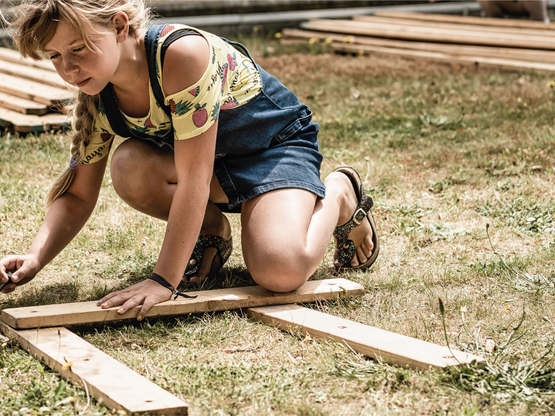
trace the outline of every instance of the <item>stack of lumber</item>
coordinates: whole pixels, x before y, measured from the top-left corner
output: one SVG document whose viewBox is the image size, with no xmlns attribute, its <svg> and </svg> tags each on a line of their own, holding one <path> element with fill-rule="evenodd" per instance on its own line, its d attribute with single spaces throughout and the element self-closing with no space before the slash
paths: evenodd
<svg viewBox="0 0 555 416">
<path fill-rule="evenodd" d="M 371 16 L 357 16 L 350 20 L 329 20 L 325 19 L 311 20 L 302 24 L 300 29 L 284 29 L 282 43 L 326 41 L 334 51 L 361 54 L 374 52 L 432 59 L 453 62 L 465 62 L 512 68 L 555 71 L 555 25 L 522 20 L 440 15 L 417 13 L 380 11 Z"/>
<path fill-rule="evenodd" d="M 50 61 L 36 61 L 24 58 L 16 51 L 5 48 L 0 48 L 0 126 L 18 132 L 26 133 L 33 132 L 40 132 L 63 128 L 69 125 L 69 106 L 72 102 L 75 92 L 59 77 Z"/>
</svg>

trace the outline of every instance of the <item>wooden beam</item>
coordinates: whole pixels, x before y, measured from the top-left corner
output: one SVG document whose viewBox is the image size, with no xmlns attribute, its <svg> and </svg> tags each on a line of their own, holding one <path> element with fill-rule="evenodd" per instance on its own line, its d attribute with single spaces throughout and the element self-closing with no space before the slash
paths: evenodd
<svg viewBox="0 0 555 416">
<path fill-rule="evenodd" d="M 15 131 L 24 133 L 35 132 L 41 132 L 64 127 L 70 123 L 69 115 L 54 113 L 48 114 L 41 116 L 24 114 L 4 108 L 0 107 L 0 126 L 7 128 L 11 128 Z"/>
<path fill-rule="evenodd" d="M 23 114 L 36 115 L 44 115 L 50 111 L 49 107 L 45 104 L 43 104 L 28 100 L 8 94 L 0 92 L 0 107 Z"/>
<path fill-rule="evenodd" d="M 74 99 L 74 94 L 67 89 L 65 89 L 49 86 L 41 83 L 23 79 L 13 76 L 4 74 L 0 74 L 0 91 L 6 93 L 26 99 L 51 106 L 68 104 Z"/>
<path fill-rule="evenodd" d="M 512 69 L 536 70 L 552 72 L 555 72 L 555 64 L 551 63 L 532 62 L 490 58 L 475 56 L 460 56 L 449 54 L 434 52 L 429 52 L 392 48 L 377 47 L 366 45 L 362 45 L 338 43 L 331 43 L 331 49 L 335 51 L 346 52 L 357 54 L 361 52 L 375 52 L 379 53 L 392 54 L 409 57 L 431 59 L 441 61 L 446 61 L 452 63 L 465 63 L 478 64 L 487 66 L 500 67 Z"/>
<path fill-rule="evenodd" d="M 335 33 L 314 31 L 295 29 L 284 29 L 282 41 L 285 43 L 291 39 L 305 39 L 317 38 L 321 40 L 329 39 L 333 41 L 351 44 L 378 46 L 392 48 L 409 49 L 422 51 L 446 53 L 457 56 L 462 55 L 515 60 L 550 63 L 555 63 L 555 54 L 550 51 L 527 49 L 498 47 L 480 46 L 458 45 L 429 42 L 423 42 L 389 39 L 366 36 L 344 35 Z"/>
<path fill-rule="evenodd" d="M 11 75 L 16 77 L 41 83 L 45 85 L 54 86 L 63 89 L 74 90 L 71 92 L 75 92 L 75 88 L 64 82 L 62 78 L 56 73 L 49 70 L 34 67 L 23 64 L 0 60 L 0 73 Z"/>
<path fill-rule="evenodd" d="M 296 305 L 281 305 L 274 306 L 251 308 L 247 310 L 248 317 L 285 330 L 299 330 L 316 338 L 331 339 L 345 343 L 355 351 L 369 357 L 392 363 L 401 366 L 421 370 L 427 370 L 431 368 L 442 368 L 475 362 L 480 363 L 485 360 L 481 357 L 466 353 L 417 339 L 383 330 L 306 308 Z"/>
<path fill-rule="evenodd" d="M 353 21 L 361 21 L 370 23 L 387 24 L 420 27 L 434 28 L 448 30 L 461 30 L 477 32 L 485 32 L 501 34 L 505 34 L 527 36 L 546 36 L 551 37 L 555 36 L 555 31 L 551 30 L 547 30 L 524 28 L 520 28 L 500 26 L 491 26 L 471 24 L 453 23 L 438 21 L 429 21 L 388 17 L 372 16 L 354 16 Z"/>
<path fill-rule="evenodd" d="M 548 24 L 541 22 L 516 19 L 493 18 L 489 18 L 440 14 L 417 13 L 409 12 L 381 11 L 374 12 L 374 16 L 398 18 L 418 20 L 467 24 L 502 27 L 517 28 L 526 28 L 550 31 L 555 29 L 555 24 L 552 23 Z"/>
<path fill-rule="evenodd" d="M 23 64 L 27 66 L 44 69 L 52 72 L 56 72 L 55 68 L 50 60 L 46 60 L 36 61 L 32 59 L 28 58 L 24 58 L 18 51 L 12 49 L 6 48 L 0 48 L 0 60 L 17 63 Z"/>
<path fill-rule="evenodd" d="M 379 24 L 373 24 L 365 22 L 346 20 L 311 20 L 300 25 L 305 29 L 348 34 L 412 40 L 438 42 L 458 44 L 466 44 L 513 47 L 555 50 L 555 37 L 539 36 L 523 36 L 507 34 L 498 34 L 485 32 L 458 30 L 448 30 L 436 28 L 416 27 L 410 27 L 401 25 Z"/>
<path fill-rule="evenodd" d="M 149 312 L 146 317 L 167 316 L 209 312 L 260 306 L 293 303 L 313 302 L 361 295 L 365 292 L 361 285 L 341 278 L 315 281 L 309 281 L 295 291 L 287 293 L 279 293 L 271 292 L 258 286 L 190 292 L 189 295 L 197 295 L 197 298 L 171 300 L 154 306 Z M 1 311 L 2 321 L 15 329 L 58 326 L 114 321 L 119 320 L 136 318 L 141 307 L 139 306 L 121 315 L 116 313 L 118 308 L 108 309 L 102 309 L 98 307 L 96 301 L 88 302 L 47 305 L 7 309 Z"/>
<path fill-rule="evenodd" d="M 187 415 L 188 407 L 186 403 L 109 356 L 75 334 L 63 327 L 55 328 L 44 328 L 29 330 L 15 330 L 0 322 L 0 327 L 6 336 L 17 339 L 21 347 L 69 380 L 85 389 L 98 401 L 111 409 L 123 410 L 132 414 L 140 414 Z M 71 368 L 67 366 L 68 361 L 72 363 Z"/>
</svg>

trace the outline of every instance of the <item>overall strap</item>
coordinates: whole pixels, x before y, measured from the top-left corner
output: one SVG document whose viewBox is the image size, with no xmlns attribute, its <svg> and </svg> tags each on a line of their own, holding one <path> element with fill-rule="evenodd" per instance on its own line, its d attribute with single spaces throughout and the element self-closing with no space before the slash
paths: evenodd
<svg viewBox="0 0 555 416">
<path fill-rule="evenodd" d="M 130 128 L 126 122 L 123 115 L 120 111 L 112 84 L 110 83 L 100 92 L 101 101 L 112 130 L 118 135 L 122 137 L 133 138 L 152 141 L 159 146 L 168 145 L 172 146 L 173 142 L 173 128 L 156 132 L 155 136 L 140 132 Z M 164 110 L 169 117 L 171 113 L 169 106 L 163 106 L 164 100 L 162 91 L 157 79 L 156 72 L 156 51 L 159 38 L 164 25 L 156 25 L 149 28 L 145 35 L 145 47 L 151 85 L 157 102 Z"/>
<path fill-rule="evenodd" d="M 166 144 L 172 146 L 173 138 L 173 127 L 168 129 L 155 132 L 155 136 L 140 132 L 129 128 L 117 104 L 117 100 L 111 82 L 100 93 L 102 104 L 111 127 L 116 134 L 122 137 L 130 137 L 138 139 L 152 141 L 160 146 L 162 146 Z M 160 37 L 164 29 L 168 25 L 153 25 L 146 31 L 144 40 L 150 83 L 154 96 L 159 107 L 171 118 L 171 108 L 165 104 L 164 94 L 158 80 L 157 73 L 163 69 L 158 67 L 156 57 Z M 161 53 L 161 62 L 163 62 L 166 50 L 169 45 L 176 40 L 184 36 L 191 35 L 201 35 L 192 29 L 183 29 L 172 33 L 163 43 Z"/>
<path fill-rule="evenodd" d="M 167 115 L 171 118 L 171 110 L 170 106 L 165 105 L 165 98 L 157 77 L 158 71 L 162 71 L 162 68 L 158 68 L 156 64 L 156 55 L 158 47 L 158 43 L 163 30 L 169 25 L 155 25 L 150 27 L 145 36 L 145 45 L 151 85 L 156 100 L 159 106 L 164 110 Z M 166 51 L 170 44 L 184 36 L 193 35 L 201 36 L 197 31 L 186 28 L 174 32 L 165 40 L 161 48 L 161 65 L 163 65 Z"/>
</svg>

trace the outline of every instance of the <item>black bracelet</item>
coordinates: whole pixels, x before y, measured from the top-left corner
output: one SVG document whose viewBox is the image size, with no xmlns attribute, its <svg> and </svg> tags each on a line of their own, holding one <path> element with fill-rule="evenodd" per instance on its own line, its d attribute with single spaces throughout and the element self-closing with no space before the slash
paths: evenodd
<svg viewBox="0 0 555 416">
<path fill-rule="evenodd" d="M 150 279 L 155 281 L 158 283 L 171 291 L 174 296 L 175 294 L 174 301 L 179 296 L 181 296 L 187 298 L 196 298 L 198 295 L 193 296 L 180 292 L 176 289 L 166 280 L 161 276 L 153 272 L 149 278 Z"/>
</svg>

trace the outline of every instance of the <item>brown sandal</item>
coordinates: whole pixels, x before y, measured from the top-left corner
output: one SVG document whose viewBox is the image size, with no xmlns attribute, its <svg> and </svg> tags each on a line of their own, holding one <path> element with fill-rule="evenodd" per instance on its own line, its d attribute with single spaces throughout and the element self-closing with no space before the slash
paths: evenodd
<svg viewBox="0 0 555 416">
<path fill-rule="evenodd" d="M 372 198 L 366 195 L 362 182 L 358 173 L 352 167 L 339 167 L 333 172 L 340 172 L 348 176 L 352 184 L 358 199 L 359 204 L 352 217 L 348 222 L 335 228 L 333 235 L 336 241 L 337 255 L 336 261 L 343 264 L 335 267 L 337 271 L 344 269 L 359 269 L 364 270 L 370 267 L 374 263 L 378 256 L 379 252 L 379 242 L 377 234 L 377 228 L 373 217 L 371 211 L 373 204 Z M 365 218 L 369 221 L 373 234 L 372 238 L 374 246 L 372 253 L 365 263 L 353 266 L 350 264 L 356 253 L 356 249 L 354 243 L 347 238 L 352 230 L 363 222 Z"/>
<path fill-rule="evenodd" d="M 233 248 L 232 241 L 232 237 L 228 240 L 216 235 L 200 234 L 195 245 L 184 275 L 184 279 L 188 279 L 196 273 L 202 263 L 203 253 L 206 248 L 214 247 L 217 249 L 217 253 L 213 260 L 207 277 L 217 273 L 223 266 L 230 256 Z"/>
</svg>

